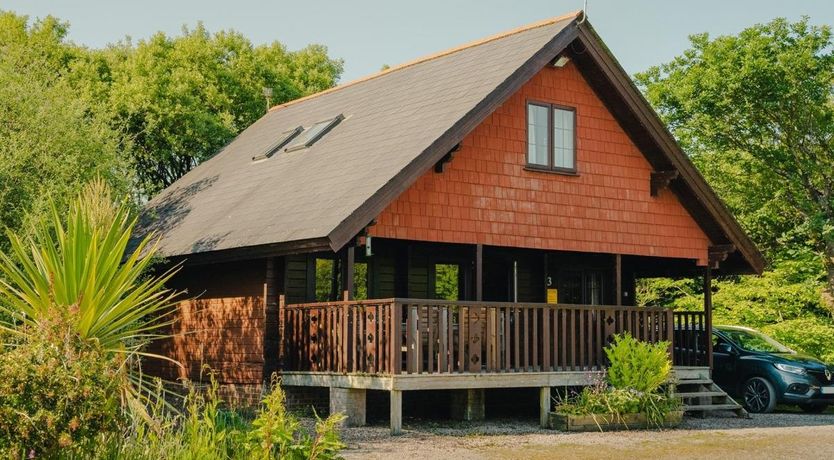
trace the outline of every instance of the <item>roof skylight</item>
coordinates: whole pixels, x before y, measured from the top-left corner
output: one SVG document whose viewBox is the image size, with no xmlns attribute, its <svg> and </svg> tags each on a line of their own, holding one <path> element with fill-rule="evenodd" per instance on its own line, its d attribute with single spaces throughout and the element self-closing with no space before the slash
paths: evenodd
<svg viewBox="0 0 834 460">
<path fill-rule="evenodd" d="M 285 151 L 289 152 L 291 151 L 303 149 L 311 146 L 322 137 L 330 130 L 343 120 L 344 116 L 341 114 L 333 118 L 318 122 L 306 129 L 299 135 L 294 138 L 290 144 L 286 146 Z"/>
<path fill-rule="evenodd" d="M 277 151 L 286 145 L 304 130 L 304 129 L 300 126 L 282 133 L 277 141 L 269 146 L 262 154 L 252 157 L 253 162 L 254 161 L 265 159 L 270 157 Z"/>
</svg>

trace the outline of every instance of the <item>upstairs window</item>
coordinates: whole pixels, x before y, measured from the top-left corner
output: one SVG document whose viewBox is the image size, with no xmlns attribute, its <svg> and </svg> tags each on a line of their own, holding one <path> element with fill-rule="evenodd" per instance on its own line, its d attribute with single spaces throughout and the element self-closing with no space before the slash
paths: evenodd
<svg viewBox="0 0 834 460">
<path fill-rule="evenodd" d="M 530 102 L 527 106 L 527 128 L 528 142 L 527 163 L 528 167 L 570 173 L 576 173 L 576 164 L 575 140 L 576 122 L 575 109 L 546 103 Z"/>
<path fill-rule="evenodd" d="M 340 114 L 336 117 L 316 123 L 306 129 L 297 136 L 293 140 L 285 149 L 286 152 L 289 152 L 310 147 L 330 130 L 343 120 L 344 116 Z"/>
</svg>

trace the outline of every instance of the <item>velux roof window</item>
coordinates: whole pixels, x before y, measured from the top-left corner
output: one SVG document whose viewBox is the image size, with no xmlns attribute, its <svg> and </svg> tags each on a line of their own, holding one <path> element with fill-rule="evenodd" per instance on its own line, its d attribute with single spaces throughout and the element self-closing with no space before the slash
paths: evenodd
<svg viewBox="0 0 834 460">
<path fill-rule="evenodd" d="M 329 131 L 345 118 L 341 114 L 333 118 L 318 122 L 306 129 L 300 134 L 292 139 L 285 149 L 288 152 L 308 148 L 325 135 Z"/>
<path fill-rule="evenodd" d="M 303 131 L 303 128 L 300 126 L 282 133 L 277 141 L 269 146 L 264 153 L 253 157 L 252 160 L 255 161 L 262 160 L 271 157 L 273 154 L 293 140 L 297 135 Z"/>
</svg>

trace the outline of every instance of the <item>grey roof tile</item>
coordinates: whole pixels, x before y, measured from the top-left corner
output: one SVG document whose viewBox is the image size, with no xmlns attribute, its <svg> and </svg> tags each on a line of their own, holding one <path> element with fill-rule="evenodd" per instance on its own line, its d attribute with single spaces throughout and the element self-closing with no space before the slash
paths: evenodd
<svg viewBox="0 0 834 460">
<path fill-rule="evenodd" d="M 274 109 L 250 126 L 222 150 L 155 197 L 146 206 L 137 232 L 140 236 L 152 230 L 160 234 L 160 249 L 163 255 L 171 256 L 327 237 L 341 223 L 550 41 L 577 16 L 572 14 L 407 65 L 368 79 L 331 90 Z M 313 123 L 341 114 L 346 118 L 308 149 L 275 153 L 271 158 L 253 162 L 252 157 L 264 152 L 282 133 L 299 125 L 308 127 Z"/>
</svg>

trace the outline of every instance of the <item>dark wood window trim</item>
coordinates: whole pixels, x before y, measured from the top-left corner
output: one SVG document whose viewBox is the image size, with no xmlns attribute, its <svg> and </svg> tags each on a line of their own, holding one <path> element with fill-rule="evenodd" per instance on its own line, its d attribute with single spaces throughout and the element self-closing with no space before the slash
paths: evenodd
<svg viewBox="0 0 834 460">
<path fill-rule="evenodd" d="M 525 132 L 526 136 L 525 163 L 525 170 L 537 172 L 545 172 L 565 175 L 578 176 L 577 167 L 577 108 L 535 100 L 527 100 L 525 106 Z M 529 114 L 529 106 L 532 105 L 546 107 L 548 111 L 547 159 L 548 165 L 530 163 L 529 158 L 529 129 L 530 125 Z M 554 109 L 563 110 L 573 112 L 573 127 L 572 160 L 573 168 L 565 168 L 554 165 Z"/>
</svg>

